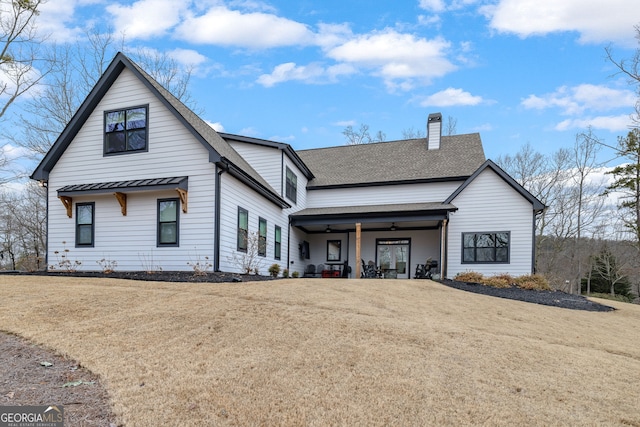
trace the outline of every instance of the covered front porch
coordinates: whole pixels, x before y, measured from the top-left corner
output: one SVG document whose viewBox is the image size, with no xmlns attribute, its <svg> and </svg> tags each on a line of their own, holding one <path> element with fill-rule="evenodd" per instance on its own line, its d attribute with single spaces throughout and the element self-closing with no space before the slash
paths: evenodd
<svg viewBox="0 0 640 427">
<path fill-rule="evenodd" d="M 290 215 L 290 225 L 302 232 L 303 240 L 298 245 L 298 254 L 291 254 L 292 257 L 299 256 L 309 276 L 312 265 L 315 277 L 362 277 L 363 264 L 373 264 L 383 278 L 413 278 L 418 264 L 424 264 L 427 259 L 437 260 L 438 264 L 437 270 L 442 276 L 446 274 L 446 239 L 449 213 L 456 210 L 454 205 L 438 203 L 399 204 L 371 206 L 349 206 L 325 208 L 308 208 Z"/>
</svg>

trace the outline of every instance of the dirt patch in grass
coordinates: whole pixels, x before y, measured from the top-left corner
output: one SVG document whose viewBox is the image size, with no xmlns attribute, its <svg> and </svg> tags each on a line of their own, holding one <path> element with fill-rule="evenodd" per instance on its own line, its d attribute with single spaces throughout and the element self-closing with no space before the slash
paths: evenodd
<svg viewBox="0 0 640 427">
<path fill-rule="evenodd" d="M 63 357 L 14 335 L 0 333 L 0 406 L 48 405 L 64 405 L 65 426 L 97 426 L 101 427 L 115 425 L 115 416 L 111 410 L 108 394 L 99 377 L 80 366 L 77 362 Z"/>
<path fill-rule="evenodd" d="M 640 306 L 606 301 L 617 310 L 610 312 L 569 310 L 469 293 L 429 281 L 405 280 L 314 279 L 232 283 L 175 283 L 92 278 L 35 276 L 0 276 L 0 328 L 52 349 L 95 373 L 107 388 L 118 424 L 135 426 L 274 425 L 640 425 L 640 408 L 635 400 L 640 379 Z"/>
</svg>

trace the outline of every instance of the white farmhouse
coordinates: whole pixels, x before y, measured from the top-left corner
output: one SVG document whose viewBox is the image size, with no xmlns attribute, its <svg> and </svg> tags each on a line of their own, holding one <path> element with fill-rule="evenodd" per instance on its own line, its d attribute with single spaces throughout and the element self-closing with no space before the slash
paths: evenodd
<svg viewBox="0 0 640 427">
<path fill-rule="evenodd" d="M 192 270 L 196 265 L 216 271 L 237 272 L 257 268 L 262 275 L 274 263 L 292 272 L 351 277 L 360 276 L 363 264 L 371 263 L 385 277 L 412 278 L 418 265 L 433 259 L 444 278 L 466 270 L 489 274 L 530 274 L 534 268 L 534 218 L 546 207 L 484 155 L 479 134 L 441 136 L 442 115 L 429 114 L 426 138 L 296 151 L 288 144 L 217 132 L 123 54 L 118 54 L 31 177 L 48 188 L 48 266 L 59 264 L 61 254 L 79 264 L 81 270 L 100 270 L 101 263 L 116 261 L 118 270 Z"/>
</svg>

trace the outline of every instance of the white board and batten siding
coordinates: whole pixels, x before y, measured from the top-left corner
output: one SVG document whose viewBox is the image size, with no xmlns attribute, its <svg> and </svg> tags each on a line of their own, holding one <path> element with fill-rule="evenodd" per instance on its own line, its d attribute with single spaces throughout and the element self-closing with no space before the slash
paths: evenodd
<svg viewBox="0 0 640 427">
<path fill-rule="evenodd" d="M 279 264 L 282 270 L 287 267 L 288 235 L 288 216 L 284 210 L 257 193 L 235 178 L 227 173 L 223 173 L 221 177 L 222 184 L 220 222 L 220 270 L 228 272 L 244 273 L 242 269 L 242 259 L 245 255 L 237 250 L 238 207 L 248 210 L 248 230 L 250 234 L 258 232 L 259 217 L 264 218 L 267 223 L 267 245 L 265 257 L 258 257 L 259 274 L 268 275 L 268 268 L 273 264 Z M 281 259 L 277 260 L 274 255 L 275 231 L 275 225 L 281 227 Z"/>
<path fill-rule="evenodd" d="M 98 105 L 50 173 L 49 186 L 49 265 L 56 265 L 65 248 L 70 251 L 66 254 L 70 260 L 82 262 L 80 270 L 100 270 L 101 266 L 95 262 L 104 259 L 117 262 L 116 269 L 120 271 L 153 269 L 174 270 L 193 270 L 188 263 L 205 262 L 205 257 L 213 260 L 214 237 L 215 166 L 208 162 L 208 152 L 166 108 L 129 70 L 125 69 Z M 65 209 L 57 197 L 57 189 L 67 185 L 177 176 L 188 176 L 188 212 L 184 213 L 179 209 L 179 247 L 157 247 L 157 199 L 179 197 L 176 191 L 131 192 L 127 194 L 127 216 L 122 216 L 120 205 L 112 194 L 77 196 L 73 197 L 73 218 L 68 218 Z M 148 104 L 148 152 L 103 156 L 103 111 L 137 106 Z M 75 248 L 75 204 L 81 202 L 95 202 L 95 247 Z"/>
<path fill-rule="evenodd" d="M 491 276 L 497 274 L 506 273 L 516 276 L 532 273 L 533 227 L 533 206 L 494 172 L 488 167 L 451 202 L 459 209 L 450 215 L 448 234 L 448 264 L 447 277 L 454 277 L 458 272 L 472 271 Z M 462 263 L 462 233 L 469 232 L 510 232 L 510 256 L 509 263 Z"/>
<path fill-rule="evenodd" d="M 461 182 L 437 182 L 434 183 L 387 185 L 380 186 L 356 188 L 345 188 L 314 190 L 308 192 L 307 199 L 307 206 L 311 208 L 320 207 L 367 206 L 390 204 L 437 202 L 443 202 L 460 186 Z"/>
</svg>

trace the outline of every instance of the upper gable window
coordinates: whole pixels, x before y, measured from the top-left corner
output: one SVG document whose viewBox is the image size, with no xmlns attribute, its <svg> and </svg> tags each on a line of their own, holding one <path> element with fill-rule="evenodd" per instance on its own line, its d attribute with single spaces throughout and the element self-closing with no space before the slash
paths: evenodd
<svg viewBox="0 0 640 427">
<path fill-rule="evenodd" d="M 297 176 L 286 166 L 286 180 L 285 191 L 286 197 L 294 203 L 297 203 Z"/>
<path fill-rule="evenodd" d="M 140 106 L 130 108 L 105 112 L 104 120 L 105 124 L 104 154 L 112 154 L 132 152 L 147 151 L 148 147 L 147 140 L 147 128 L 148 106 Z"/>
</svg>

